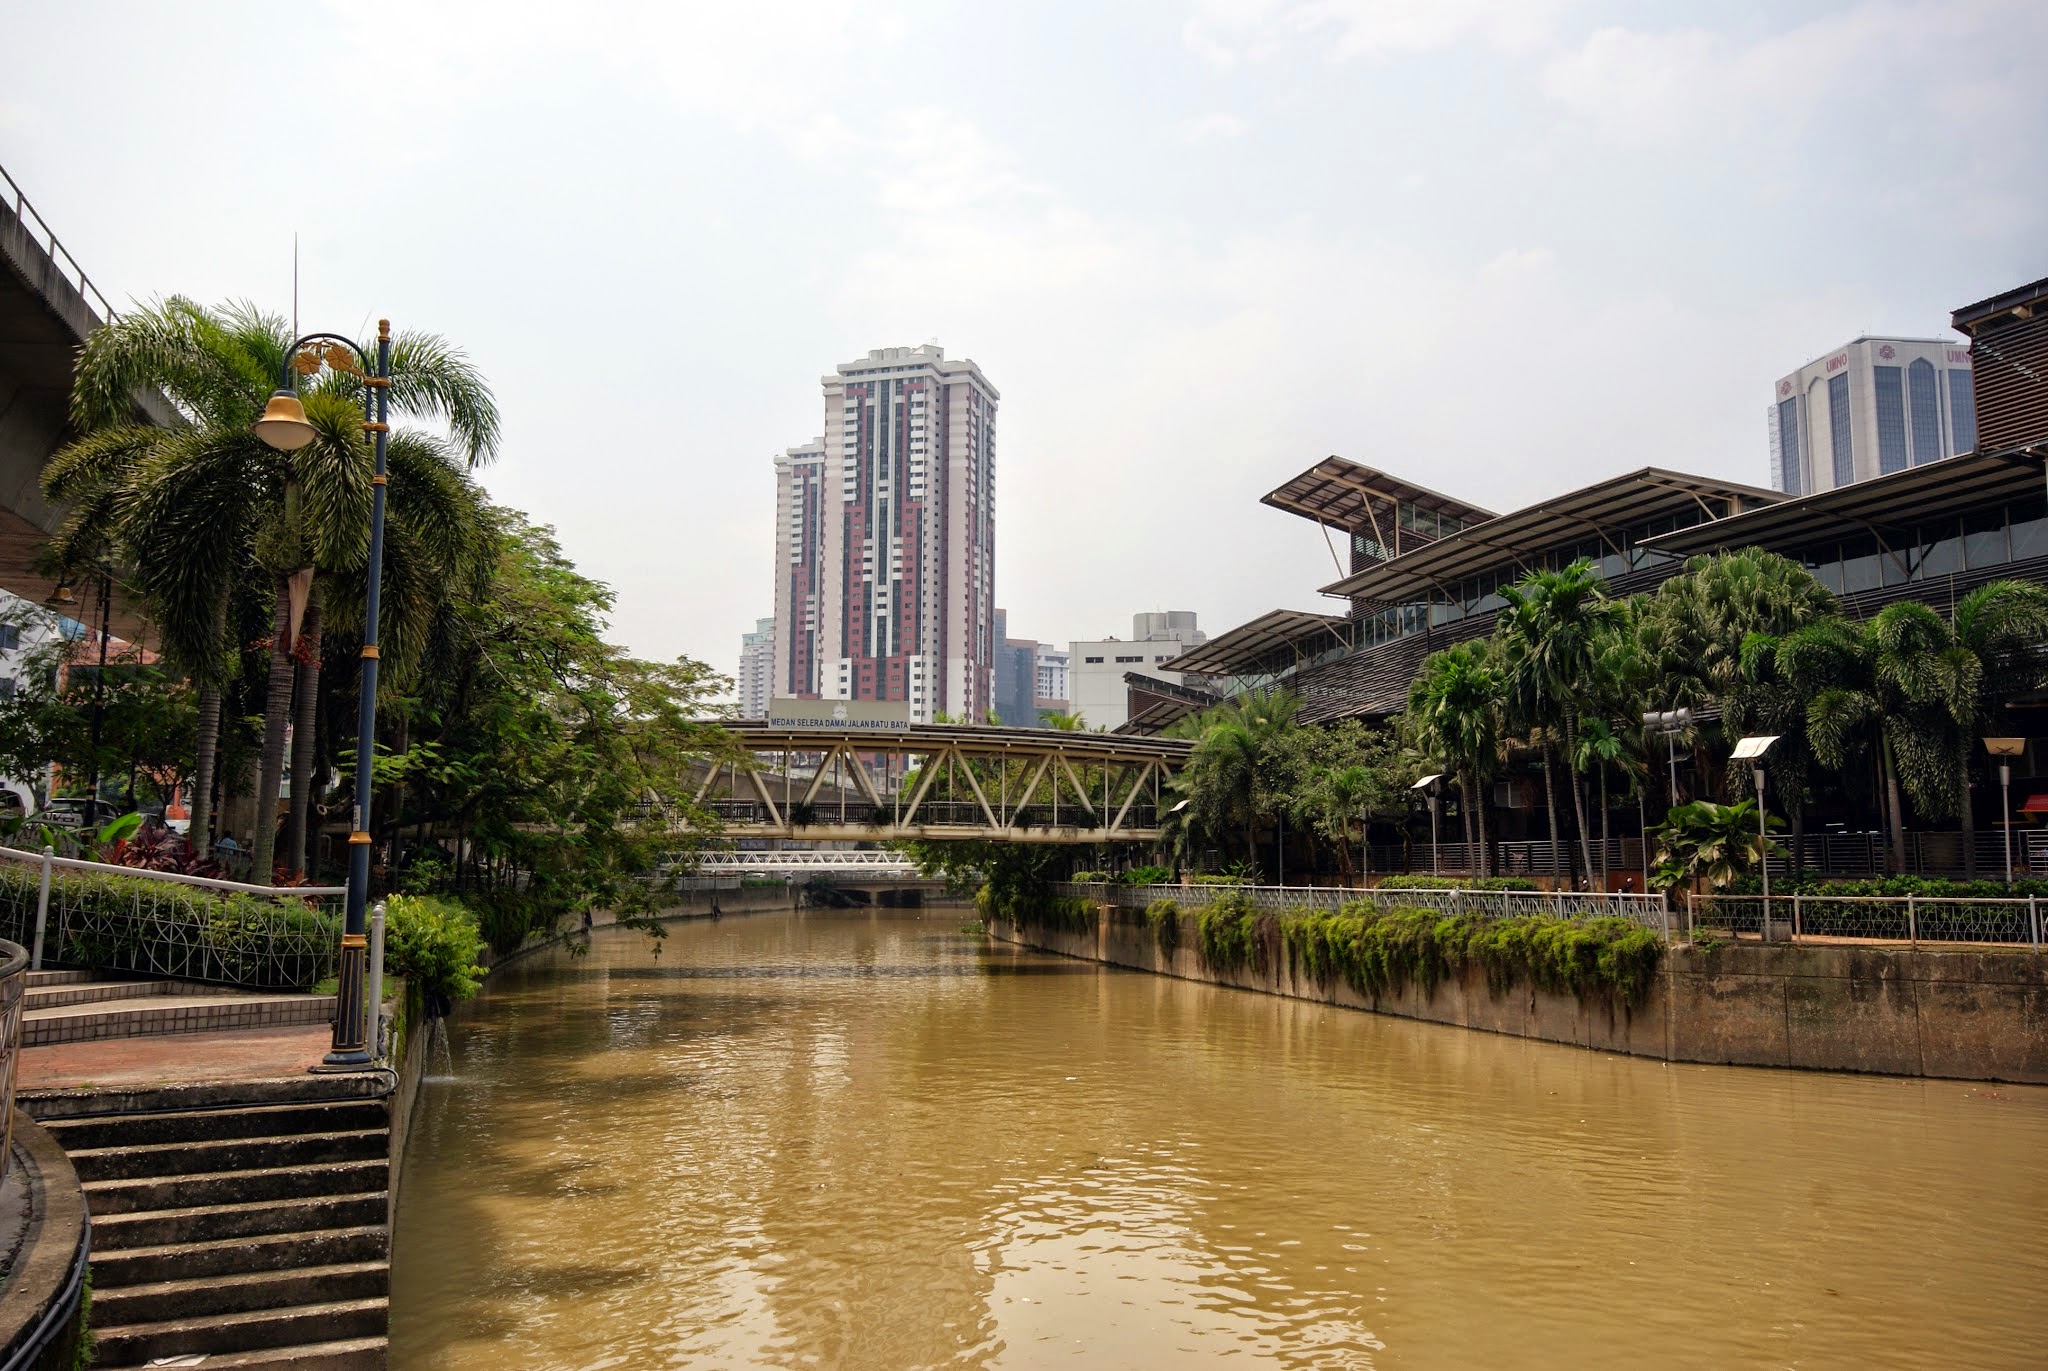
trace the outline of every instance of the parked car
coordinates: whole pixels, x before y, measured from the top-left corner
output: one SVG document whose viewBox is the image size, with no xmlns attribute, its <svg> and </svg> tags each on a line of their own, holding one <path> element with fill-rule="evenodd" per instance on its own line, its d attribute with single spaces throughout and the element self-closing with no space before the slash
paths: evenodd
<svg viewBox="0 0 2048 1371">
<path fill-rule="evenodd" d="M 32 794 L 24 787 L 19 787 L 13 783 L 0 782 L 0 820 L 25 818 L 36 813 Z"/>
<path fill-rule="evenodd" d="M 42 821 L 54 827 L 77 829 L 97 830 L 117 817 L 116 809 L 106 802 L 81 798 L 52 799 L 39 815 Z"/>
</svg>

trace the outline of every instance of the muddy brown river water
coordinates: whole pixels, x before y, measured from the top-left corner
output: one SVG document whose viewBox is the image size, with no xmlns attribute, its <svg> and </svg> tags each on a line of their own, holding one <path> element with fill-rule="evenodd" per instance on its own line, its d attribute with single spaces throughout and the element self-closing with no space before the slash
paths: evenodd
<svg viewBox="0 0 2048 1371">
<path fill-rule="evenodd" d="M 968 911 L 736 916 L 677 925 L 657 959 L 642 934 L 600 930 L 587 956 L 548 951 L 501 970 L 454 1024 L 451 1060 L 425 1085 L 396 1216 L 391 1362 L 394 1369 L 834 1367 L 1139 1368 L 2042 1367 L 2048 1357 L 2048 1089 L 1663 1064 L 1286 1001 L 1040 955 L 960 932 Z"/>
</svg>

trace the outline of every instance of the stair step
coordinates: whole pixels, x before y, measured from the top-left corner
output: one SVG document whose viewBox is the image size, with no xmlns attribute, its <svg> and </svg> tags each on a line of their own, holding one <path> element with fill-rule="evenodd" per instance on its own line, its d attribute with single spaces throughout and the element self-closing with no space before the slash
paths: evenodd
<svg viewBox="0 0 2048 1371">
<path fill-rule="evenodd" d="M 386 1125 L 385 1103 L 377 1100 L 340 1100 L 309 1103 L 51 1119 L 44 1123 L 67 1151 L 124 1146 L 368 1129 Z"/>
<path fill-rule="evenodd" d="M 204 1243 L 256 1235 L 307 1234 L 319 1231 L 384 1225 L 388 1217 L 386 1193 L 381 1190 L 355 1195 L 329 1195 L 94 1216 L 90 1231 L 96 1264 L 102 1252 L 177 1244 Z"/>
<path fill-rule="evenodd" d="M 169 992 L 166 982 L 110 981 L 66 983 L 48 986 L 29 985 L 24 996 L 25 1012 L 88 1003 L 163 997 Z"/>
<path fill-rule="evenodd" d="M 357 1194 L 388 1187 L 389 1160 L 379 1157 L 285 1169 L 260 1168 L 217 1172 L 93 1181 L 83 1184 L 90 1213 L 96 1217 L 113 1214 L 336 1194 Z"/>
<path fill-rule="evenodd" d="M 26 986 L 31 989 L 47 986 L 78 984 L 89 982 L 92 974 L 85 970 L 40 970 L 27 973 Z"/>
<path fill-rule="evenodd" d="M 68 1152 L 74 1168 L 82 1181 L 153 1178 L 239 1170 L 274 1169 L 386 1156 L 389 1144 L 388 1129 L 378 1128 L 323 1133 L 237 1138 L 83 1149 Z"/>
<path fill-rule="evenodd" d="M 388 1306 L 386 1298 L 377 1297 L 111 1327 L 94 1326 L 99 1366 L 145 1364 L 153 1359 L 193 1353 L 218 1353 L 284 1348 L 302 1344 L 382 1337 L 388 1332 Z M 210 1355 L 202 1365 L 211 1368 L 226 1364 Z"/>
<path fill-rule="evenodd" d="M 48 1127 L 61 1120 L 109 1119 L 124 1115 L 265 1108 L 276 1105 L 384 1099 L 390 1092 L 394 1081 L 389 1069 L 375 1068 L 356 1073 L 334 1074 L 295 1073 L 291 1075 L 228 1081 L 191 1082 L 128 1087 L 65 1087 L 17 1090 L 17 1105 Z"/>
<path fill-rule="evenodd" d="M 335 997 L 300 994 L 263 995 L 232 993 L 151 995 L 24 1011 L 22 1047 L 33 1047 L 68 1042 L 192 1032 L 205 1032 L 332 1022 Z"/>
<path fill-rule="evenodd" d="M 178 1279 L 226 1276 L 249 1272 L 290 1270 L 311 1266 L 328 1266 L 386 1260 L 388 1253 L 388 1233 L 381 1224 L 368 1226 L 260 1234 L 205 1242 L 181 1242 L 158 1246 L 106 1250 L 99 1245 L 96 1230 L 92 1266 L 95 1291 Z"/>
<path fill-rule="evenodd" d="M 95 1330 L 248 1312 L 384 1297 L 388 1292 L 388 1263 L 378 1260 L 226 1275 L 185 1277 L 95 1291 L 92 1312 Z"/>
<path fill-rule="evenodd" d="M 387 1338 L 373 1337 L 298 1345 L 208 1356 L 200 1365 L 206 1371 L 386 1371 Z M 102 1371 L 144 1371 L 145 1364 L 135 1363 L 116 1368 L 103 1360 L 94 1363 Z"/>
</svg>

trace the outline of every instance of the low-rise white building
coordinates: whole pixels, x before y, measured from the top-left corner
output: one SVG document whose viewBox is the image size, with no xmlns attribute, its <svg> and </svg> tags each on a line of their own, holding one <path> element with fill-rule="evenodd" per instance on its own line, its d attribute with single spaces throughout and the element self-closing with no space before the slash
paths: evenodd
<svg viewBox="0 0 2048 1371">
<path fill-rule="evenodd" d="M 1197 627 L 1197 615 L 1190 611 L 1145 612 L 1134 616 L 1131 639 L 1075 640 L 1070 646 L 1067 672 L 1071 713 L 1079 714 L 1089 728 L 1116 728 L 1129 720 L 1126 674 L 1137 673 L 1180 685 L 1181 677 L 1166 666 L 1185 649 L 1206 641 L 1208 636 Z"/>
</svg>

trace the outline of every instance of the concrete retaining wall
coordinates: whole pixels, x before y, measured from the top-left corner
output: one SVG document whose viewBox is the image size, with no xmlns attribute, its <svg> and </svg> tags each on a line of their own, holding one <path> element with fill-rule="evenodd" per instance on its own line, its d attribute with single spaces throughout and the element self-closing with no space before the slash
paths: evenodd
<svg viewBox="0 0 2048 1371">
<path fill-rule="evenodd" d="M 1191 915 L 1181 914 L 1181 943 L 1169 956 L 1156 946 L 1152 932 L 1128 911 L 1099 910 L 1094 931 L 1074 933 L 1035 923 L 992 923 L 993 934 L 1048 951 L 1182 978 L 1504 1034 L 1675 1061 L 1775 1066 L 2048 1084 L 2048 959 L 2031 952 L 1928 950 L 1800 945 L 1731 945 L 1670 950 L 1646 1003 L 1633 1010 L 1520 984 L 1497 996 L 1476 967 L 1428 992 L 1416 983 L 1382 997 L 1361 996 L 1340 981 L 1328 986 L 1291 974 L 1283 949 L 1276 965 L 1262 971 L 1214 972 L 1202 965 Z"/>
</svg>

